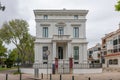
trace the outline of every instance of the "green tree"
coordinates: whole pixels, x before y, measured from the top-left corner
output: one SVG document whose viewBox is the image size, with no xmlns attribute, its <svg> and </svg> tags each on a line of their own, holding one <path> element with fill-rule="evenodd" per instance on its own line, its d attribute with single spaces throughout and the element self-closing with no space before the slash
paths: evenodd
<svg viewBox="0 0 120 80">
<path fill-rule="evenodd" d="M 17 61 L 18 56 L 17 52 L 18 54 L 18 49 L 16 48 L 12 50 L 8 56 L 9 60 L 11 60 L 13 63 L 14 65 Z"/>
<path fill-rule="evenodd" d="M 22 56 L 22 62 L 29 64 L 33 63 L 34 59 L 34 39 L 35 41 L 34 37 L 27 33 L 27 35 L 26 33 L 20 41 L 19 47 L 20 45 L 24 50 L 24 54 L 20 55 Z M 23 60 L 24 60 L 24 61 L 23 62 Z"/>
<path fill-rule="evenodd" d="M 24 35 L 28 34 L 28 27 L 29 27 L 28 23 L 24 20 L 14 19 L 16 20 L 12 20 L 8 22 L 5 22 L 0 30 L 0 39 L 6 43 L 8 44 L 13 43 L 16 47 L 18 50 L 18 55 L 21 55 L 22 59 L 22 63 L 24 63 L 25 57 L 25 53 L 26 55 L 25 51 L 24 46 L 22 43 L 21 45 L 21 40 L 23 40 L 22 42 L 24 42 L 23 38 L 24 38 Z"/>
<path fill-rule="evenodd" d="M 120 0 L 118 0 L 117 4 L 115 5 L 115 9 L 116 11 L 120 11 Z"/>
<path fill-rule="evenodd" d="M 17 55 L 18 51 L 18 49 L 16 47 L 15 49 L 11 50 L 13 51 L 9 50 L 8 54 L 9 52 L 8 57 L 5 62 L 5 64 L 6 64 L 8 68 L 10 68 L 15 65 L 17 64 L 18 53 Z"/>
<path fill-rule="evenodd" d="M 4 47 L 6 46 L 4 46 L 2 41 L 0 41 L 0 64 L 3 65 L 4 65 L 4 62 L 7 55 L 5 53 L 7 52 L 7 48 Z"/>
</svg>

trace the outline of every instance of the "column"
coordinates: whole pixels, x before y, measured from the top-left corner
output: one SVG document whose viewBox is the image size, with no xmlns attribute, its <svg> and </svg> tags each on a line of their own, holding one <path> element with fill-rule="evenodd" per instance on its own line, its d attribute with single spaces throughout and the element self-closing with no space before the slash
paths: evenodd
<svg viewBox="0 0 120 80">
<path fill-rule="evenodd" d="M 56 42 L 53 42 L 53 52 L 52 59 L 55 60 L 56 56 Z"/>
<path fill-rule="evenodd" d="M 71 56 L 72 57 L 71 47 L 71 43 L 69 41 L 67 45 L 69 45 L 67 47 L 68 51 L 67 52 L 66 57 L 68 60 Z"/>
</svg>

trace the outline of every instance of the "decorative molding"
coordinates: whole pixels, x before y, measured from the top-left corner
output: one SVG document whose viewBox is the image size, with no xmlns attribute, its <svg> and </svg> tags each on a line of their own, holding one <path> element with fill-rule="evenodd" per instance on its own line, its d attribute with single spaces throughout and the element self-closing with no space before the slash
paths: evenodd
<svg viewBox="0 0 120 80">
<path fill-rule="evenodd" d="M 50 26 L 50 24 L 40 24 L 40 26 Z"/>
<path fill-rule="evenodd" d="M 88 12 L 88 10 L 34 10 L 34 14 L 37 15 L 75 15 L 86 16 Z"/>
<path fill-rule="evenodd" d="M 54 25 L 58 27 L 61 26 L 63 27 L 67 25 L 63 22 L 59 22 L 56 24 Z"/>
<path fill-rule="evenodd" d="M 87 19 L 76 19 L 78 20 L 72 19 L 46 19 L 48 20 L 40 19 L 35 19 L 36 22 L 57 22 L 55 23 L 62 22 L 71 22 L 69 23 L 74 22 L 86 22 Z"/>
<path fill-rule="evenodd" d="M 71 24 L 71 26 L 81 26 L 81 24 Z"/>
</svg>

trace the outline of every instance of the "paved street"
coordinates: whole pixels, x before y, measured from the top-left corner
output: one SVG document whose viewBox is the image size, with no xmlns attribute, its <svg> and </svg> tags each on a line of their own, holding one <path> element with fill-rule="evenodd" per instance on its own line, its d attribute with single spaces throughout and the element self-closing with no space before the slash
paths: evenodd
<svg viewBox="0 0 120 80">
<path fill-rule="evenodd" d="M 80 75 L 76 74 L 78 75 L 73 74 L 75 75 L 71 74 L 62 74 L 62 80 L 72 80 L 72 76 L 74 76 L 74 80 L 88 80 L 88 76 L 89 78 L 90 76 L 91 80 L 120 80 L 120 72 L 102 72 L 104 73 L 96 74 L 78 74 Z M 6 76 L 6 72 L 8 75 L 8 80 L 21 80 L 19 79 L 20 75 L 16 75 L 12 74 L 15 70 L 9 70 L 7 71 L 1 71 L 0 74 L 0 80 L 5 80 Z M 22 74 L 22 80 L 34 80 L 33 77 L 34 79 L 34 75 L 32 74 Z M 52 80 L 60 80 L 60 75 L 58 74 L 54 75 L 52 75 Z M 40 79 L 42 80 L 51 80 L 49 79 L 50 77 L 48 74 L 48 79 L 47 79 L 47 75 L 44 75 L 44 79 L 41 79 L 41 75 L 39 75 Z"/>
</svg>

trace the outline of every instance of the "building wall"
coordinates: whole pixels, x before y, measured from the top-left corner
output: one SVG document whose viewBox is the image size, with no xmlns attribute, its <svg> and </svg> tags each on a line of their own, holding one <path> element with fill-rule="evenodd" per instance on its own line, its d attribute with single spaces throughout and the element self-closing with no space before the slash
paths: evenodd
<svg viewBox="0 0 120 80">
<path fill-rule="evenodd" d="M 106 48 L 103 49 L 106 49 L 107 54 L 103 56 L 105 56 L 105 64 L 102 66 L 105 68 L 111 68 L 109 69 L 114 68 L 119 68 L 120 66 L 120 57 L 119 59 L 120 55 L 120 49 L 119 51 L 120 47 L 120 41 L 119 43 L 120 36 L 119 38 L 120 34 L 120 29 L 116 29 L 118 30 L 112 32 L 105 35 L 106 36 L 101 39 L 105 41 L 106 42 L 102 45 L 106 45 Z M 110 60 L 114 60 L 117 59 L 118 61 L 118 63 L 116 64 L 112 61 L 113 62 L 111 65 Z M 117 40 L 116 42 L 117 42 L 115 45 L 114 41 Z"/>
<path fill-rule="evenodd" d="M 88 59 L 89 63 L 97 63 L 101 63 L 101 55 L 102 57 L 101 52 L 101 44 L 97 43 L 99 44 L 97 44 L 94 46 L 90 48 L 89 48 L 87 52 L 88 52 Z M 90 57 L 91 55 L 91 59 Z M 99 51 L 99 49 L 100 49 L 100 50 Z M 98 57 L 98 55 L 99 55 L 99 56 Z M 99 61 L 100 62 L 98 62 L 98 61 Z"/>
<path fill-rule="evenodd" d="M 67 50 L 63 52 L 65 52 L 68 54 L 64 54 L 64 58 L 65 56 L 67 60 L 68 59 L 72 56 L 73 58 L 73 47 L 75 46 L 79 46 L 79 62 L 81 63 L 85 62 L 86 64 L 87 60 L 87 49 L 86 32 L 86 24 L 85 26 L 86 19 L 86 15 L 88 11 L 81 10 L 80 12 L 80 10 L 76 11 L 78 10 L 73 10 L 72 14 L 69 10 L 52 11 L 50 10 L 45 10 L 45 12 L 41 10 L 35 10 L 34 13 L 35 13 L 36 29 L 36 33 L 35 50 L 35 62 L 43 63 L 42 62 L 42 47 L 46 45 L 50 51 L 51 54 L 50 54 L 48 59 L 50 60 L 48 61 L 53 60 L 56 58 L 52 57 L 58 54 L 57 52 L 57 48 L 58 44 L 57 42 L 58 41 L 53 41 L 53 37 L 54 35 L 58 35 L 58 26 L 55 25 L 64 25 L 64 35 L 70 35 L 69 39 L 68 40 L 67 42 L 66 40 L 65 43 L 68 43 L 63 47 Z M 75 27 L 79 27 L 79 38 L 73 38 L 73 28 Z M 43 38 L 42 33 L 43 27 L 48 27 L 48 38 Z M 55 42 L 56 44 L 57 45 L 56 48 L 56 53 L 54 52 L 55 50 L 53 48 L 53 43 Z M 48 19 L 45 20 L 43 16 L 45 15 L 48 15 Z M 78 19 L 74 19 L 74 15 L 78 15 Z M 64 42 L 63 39 L 62 41 L 59 42 Z"/>
</svg>

